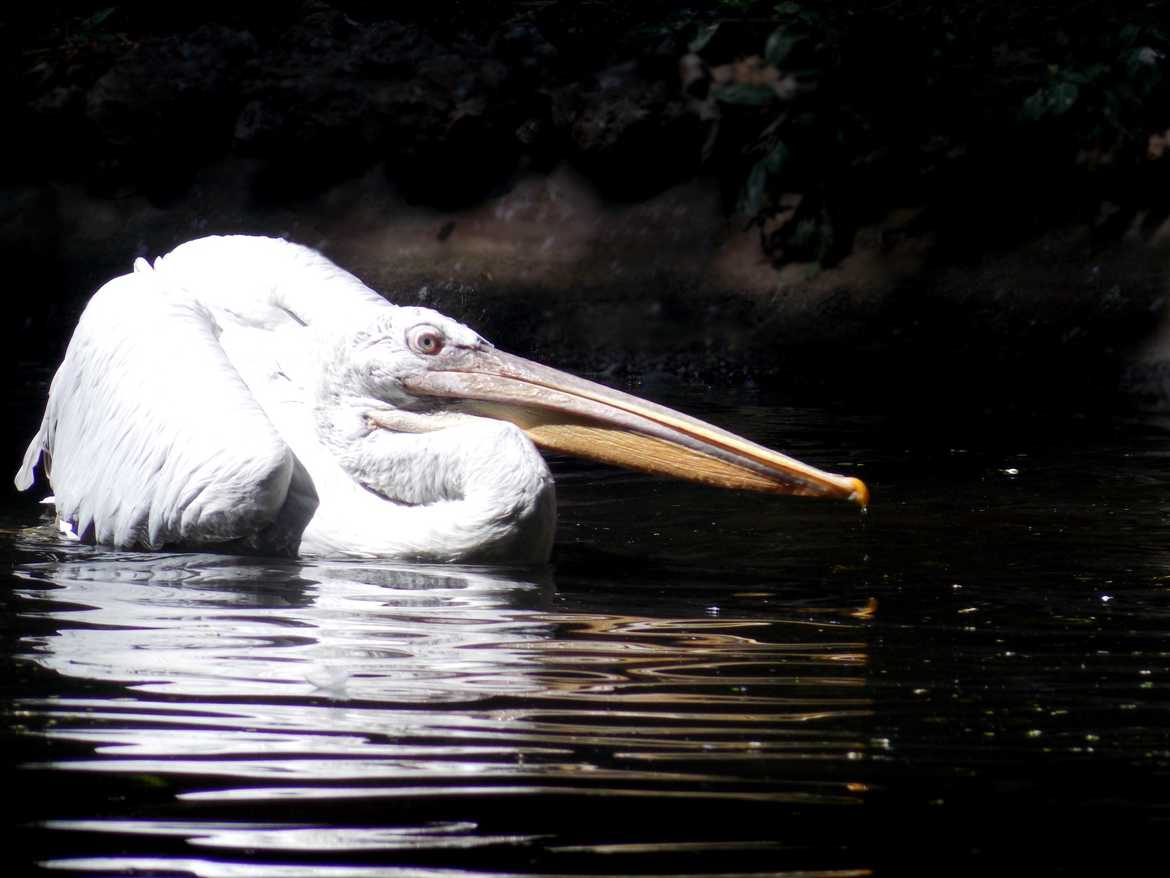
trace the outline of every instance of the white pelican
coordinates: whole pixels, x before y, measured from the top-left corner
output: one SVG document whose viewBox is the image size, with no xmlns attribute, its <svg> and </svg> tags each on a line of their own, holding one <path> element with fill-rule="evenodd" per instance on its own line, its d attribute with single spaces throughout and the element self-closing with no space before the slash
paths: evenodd
<svg viewBox="0 0 1170 878">
<path fill-rule="evenodd" d="M 208 549 L 269 554 L 374 557 L 438 561 L 545 561 L 550 555 L 555 522 L 555 493 L 549 470 L 534 444 L 625 466 L 731 488 L 847 498 L 865 506 L 868 491 L 860 479 L 827 473 L 681 413 L 503 352 L 460 323 L 427 308 L 395 306 L 311 249 L 274 238 L 231 236 L 198 239 L 105 284 L 90 299 L 51 385 L 45 416 L 16 477 L 17 488 L 29 488 L 39 459 L 50 482 L 59 526 L 77 539 L 122 548 Z"/>
</svg>

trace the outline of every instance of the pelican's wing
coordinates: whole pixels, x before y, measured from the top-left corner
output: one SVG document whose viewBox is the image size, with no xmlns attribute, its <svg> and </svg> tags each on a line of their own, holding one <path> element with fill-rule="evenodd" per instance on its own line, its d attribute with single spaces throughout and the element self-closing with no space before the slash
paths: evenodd
<svg viewBox="0 0 1170 878">
<path fill-rule="evenodd" d="M 112 280 L 96 293 L 86 308 L 53 381 L 44 419 L 15 480 L 21 490 L 32 485 L 34 469 L 43 453 L 60 520 L 71 525 L 80 538 L 125 548 L 239 542 L 240 546 L 266 552 L 293 553 L 317 503 L 311 482 L 219 345 L 217 326 L 206 306 L 140 261 L 134 273 Z"/>
</svg>

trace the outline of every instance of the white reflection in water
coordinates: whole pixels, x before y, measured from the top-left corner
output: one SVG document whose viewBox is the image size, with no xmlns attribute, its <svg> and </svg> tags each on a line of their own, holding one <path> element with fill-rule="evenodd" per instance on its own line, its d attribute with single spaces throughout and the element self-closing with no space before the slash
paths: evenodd
<svg viewBox="0 0 1170 878">
<path fill-rule="evenodd" d="M 500 675 L 500 667 L 525 664 L 519 645 L 545 635 L 547 627 L 521 607 L 542 601 L 545 587 L 539 580 L 523 580 L 470 569 L 434 571 L 387 565 L 323 563 L 271 566 L 218 556 L 108 556 L 84 562 L 29 565 L 20 574 L 30 579 L 45 578 L 60 589 L 41 594 L 68 607 L 53 607 L 50 616 L 70 626 L 30 642 L 37 663 L 70 676 L 129 684 L 133 691 L 221 699 L 249 697 L 300 698 L 322 695 L 362 700 L 420 702 L 470 699 L 490 674 L 490 690 L 531 687 L 522 674 Z"/>
<path fill-rule="evenodd" d="M 38 736 L 92 746 L 92 755 L 49 763 L 52 770 L 167 778 L 177 802 L 222 806 L 289 801 L 459 800 L 538 795 L 668 799 L 843 805 L 858 803 L 863 786 L 803 770 L 787 780 L 779 766 L 855 760 L 867 747 L 858 725 L 871 711 L 861 675 L 866 657 L 859 624 L 847 611 L 809 616 L 660 618 L 567 612 L 556 602 L 550 573 L 345 562 L 283 563 L 210 556 L 76 552 L 56 560 L 26 563 L 18 571 L 31 630 L 21 650 L 27 659 L 66 678 L 54 695 L 24 702 Z M 531 832 L 481 832 L 473 821 L 374 827 L 211 820 L 63 819 L 45 823 L 55 829 L 145 837 L 180 836 L 199 846 L 287 850 L 439 849 L 535 843 Z M 131 858 L 113 858 L 108 868 L 134 868 Z M 649 836 L 633 846 L 652 851 L 659 842 Z M 230 874 L 202 864 L 195 874 Z"/>
<path fill-rule="evenodd" d="M 197 825 L 184 821 L 119 821 L 77 820 L 73 821 L 51 821 L 46 825 L 55 829 L 180 837 L 197 847 L 292 851 L 363 850 L 408 850 L 431 847 L 439 840 L 446 847 L 478 847 L 502 844 L 518 844 L 535 840 L 536 836 L 473 835 L 476 825 L 468 822 L 433 823 L 424 827 L 339 827 L 270 823 L 235 823 L 207 821 Z"/>
</svg>

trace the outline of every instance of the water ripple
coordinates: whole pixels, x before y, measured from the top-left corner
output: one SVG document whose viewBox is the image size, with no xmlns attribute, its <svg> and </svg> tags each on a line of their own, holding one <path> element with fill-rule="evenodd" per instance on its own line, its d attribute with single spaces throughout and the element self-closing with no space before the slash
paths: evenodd
<svg viewBox="0 0 1170 878">
<path fill-rule="evenodd" d="M 771 844 L 767 838 L 709 833 L 709 842 L 678 838 L 676 826 L 643 832 L 637 843 L 624 841 L 624 813 L 643 801 L 662 813 L 720 805 L 836 808 L 859 804 L 867 788 L 848 769 L 867 751 L 866 624 L 846 608 L 754 616 L 723 611 L 717 618 L 569 612 L 557 607 L 549 571 L 432 568 L 379 563 L 266 563 L 207 556 L 163 556 L 71 551 L 64 556 L 21 564 L 16 596 L 31 627 L 17 650 L 26 662 L 67 682 L 50 695 L 21 697 L 14 705 L 28 734 L 51 743 L 61 757 L 26 763 L 28 771 L 156 788 L 171 803 L 159 819 L 55 817 L 41 822 L 42 831 L 85 839 L 96 850 L 106 834 L 233 850 L 294 852 L 435 851 L 542 849 L 551 862 L 589 856 L 643 856 L 675 842 L 718 855 L 748 857 Z M 196 875 L 304 875 L 459 874 L 442 870 L 381 869 L 351 864 L 232 863 L 200 859 L 46 857 L 47 867 L 79 871 L 160 870 Z M 329 802 L 344 808 L 419 806 L 450 818 L 402 826 L 239 820 L 241 808 L 296 806 L 305 817 Z M 542 826 L 525 804 L 565 800 L 614 813 L 584 834 Z M 495 826 L 459 818 L 471 801 L 494 801 Z M 827 760 L 842 766 L 837 777 L 808 774 L 797 767 Z M 190 806 L 207 813 L 197 819 L 180 816 Z"/>
</svg>

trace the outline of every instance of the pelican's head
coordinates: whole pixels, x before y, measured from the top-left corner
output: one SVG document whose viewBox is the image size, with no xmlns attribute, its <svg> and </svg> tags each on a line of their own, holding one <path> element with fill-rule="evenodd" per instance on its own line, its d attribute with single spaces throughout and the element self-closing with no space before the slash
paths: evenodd
<svg viewBox="0 0 1170 878">
<path fill-rule="evenodd" d="M 700 420 L 640 398 L 498 350 L 471 329 L 430 309 L 413 307 L 388 308 L 372 325 L 348 335 L 324 370 L 323 396 L 329 404 L 318 409 L 319 426 L 335 436 L 356 435 L 375 429 L 415 433 L 441 429 L 468 417 L 498 419 L 518 425 L 537 446 L 656 474 L 662 474 L 727 488 L 847 499 L 865 507 L 869 491 L 860 479 L 823 471 Z"/>
</svg>

